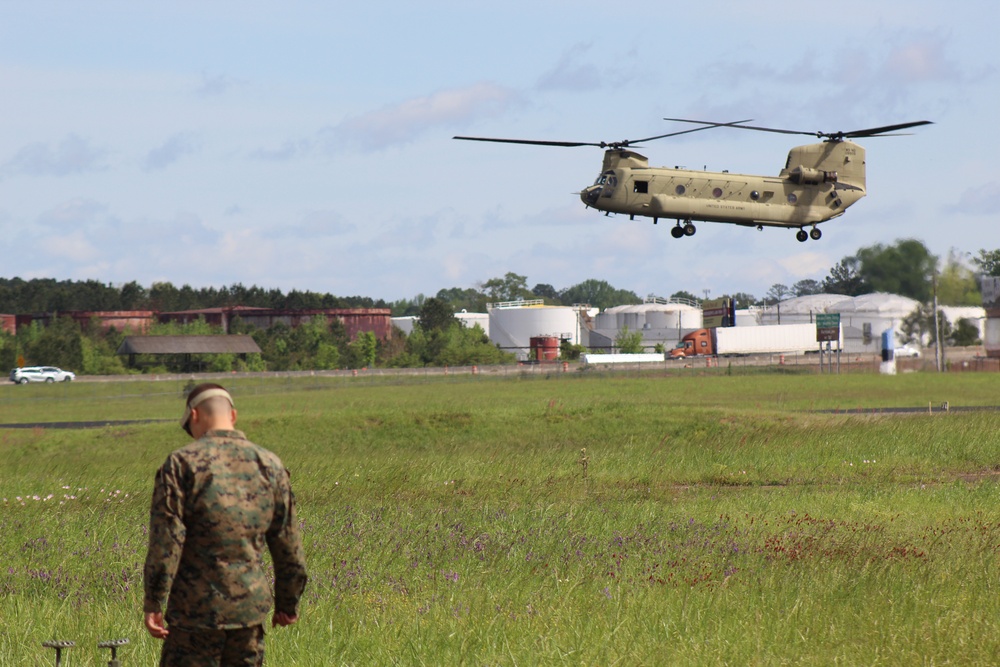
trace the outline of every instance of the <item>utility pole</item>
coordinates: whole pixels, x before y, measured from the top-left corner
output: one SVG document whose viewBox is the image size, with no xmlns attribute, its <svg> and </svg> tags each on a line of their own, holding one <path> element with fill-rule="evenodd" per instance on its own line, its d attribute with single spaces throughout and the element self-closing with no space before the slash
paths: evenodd
<svg viewBox="0 0 1000 667">
<path fill-rule="evenodd" d="M 936 280 L 937 276 L 936 270 L 932 275 L 933 305 L 933 316 L 935 336 L 935 362 L 937 371 L 942 373 L 944 364 L 943 361 L 943 350 L 941 344 L 941 332 L 939 320 L 937 292 Z"/>
</svg>

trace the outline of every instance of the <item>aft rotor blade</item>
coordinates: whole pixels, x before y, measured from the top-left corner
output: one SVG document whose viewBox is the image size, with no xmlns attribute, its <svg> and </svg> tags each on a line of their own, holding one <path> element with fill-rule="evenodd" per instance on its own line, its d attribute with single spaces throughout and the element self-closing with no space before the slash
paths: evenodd
<svg viewBox="0 0 1000 667">
<path fill-rule="evenodd" d="M 857 130 L 843 133 L 842 136 L 850 138 L 881 135 L 903 129 L 931 124 L 934 122 L 924 120 L 922 121 L 911 122 L 862 130 Z"/>
<path fill-rule="evenodd" d="M 728 126 L 736 128 L 784 134 L 815 136 L 819 138 L 827 138 L 837 141 L 847 138 L 857 138 L 879 136 L 898 136 L 891 134 L 887 134 L 895 131 L 934 123 L 930 121 L 919 121 L 845 132 L 801 131 L 747 125 L 732 123 L 727 124 L 704 121 L 673 118 L 666 118 L 665 120 L 678 122 L 695 123 L 716 127 Z"/>
<path fill-rule="evenodd" d="M 789 130 L 746 125 L 735 123 L 719 123 L 706 121 L 672 118 L 664 118 L 664 120 L 677 122 L 692 123 L 700 124 L 712 127 L 732 127 L 742 129 L 770 132 L 785 134 L 797 134 L 811 136 L 822 136 L 822 133 Z"/>
</svg>

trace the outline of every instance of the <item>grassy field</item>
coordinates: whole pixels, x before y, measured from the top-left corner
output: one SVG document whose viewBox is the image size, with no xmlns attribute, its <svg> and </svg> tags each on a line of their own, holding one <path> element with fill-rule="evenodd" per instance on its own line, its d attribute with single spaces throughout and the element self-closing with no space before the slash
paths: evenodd
<svg viewBox="0 0 1000 667">
<path fill-rule="evenodd" d="M 575 374 L 498 379 L 471 377 L 353 383 L 342 378 L 238 379 L 231 383 L 248 436 L 278 453 L 292 471 L 311 574 L 299 625 L 269 632 L 268 664 L 585 665 L 893 665 L 994 664 L 1000 652 L 1000 603 L 996 586 L 1000 525 L 997 440 L 1000 412 L 954 410 L 997 405 L 997 377 L 991 374 L 874 376 L 728 375 L 723 373 L 652 377 Z M 98 640 L 127 637 L 133 642 L 119 652 L 124 665 L 154 665 L 159 646 L 141 627 L 141 575 L 152 475 L 167 453 L 185 442 L 176 421 L 182 409 L 182 382 L 0 387 L 0 422 L 149 419 L 161 421 L 84 430 L 0 429 L 0 665 L 54 664 L 44 639 L 75 639 L 67 665 L 106 665 L 110 652 L 95 648 Z M 952 413 L 872 414 L 877 408 L 939 406 L 948 401 Z"/>
</svg>

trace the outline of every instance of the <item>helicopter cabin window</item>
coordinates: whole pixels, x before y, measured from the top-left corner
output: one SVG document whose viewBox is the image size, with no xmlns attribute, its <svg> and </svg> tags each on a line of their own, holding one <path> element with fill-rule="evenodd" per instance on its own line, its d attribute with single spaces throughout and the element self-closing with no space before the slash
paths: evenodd
<svg viewBox="0 0 1000 667">
<path fill-rule="evenodd" d="M 686 189 L 684 185 L 677 185 L 675 189 L 676 194 L 679 196 L 684 195 L 686 191 Z"/>
<path fill-rule="evenodd" d="M 723 193 L 722 189 L 718 187 L 717 187 L 713 189 L 712 194 L 714 198 L 718 198 L 722 197 Z"/>
<path fill-rule="evenodd" d="M 797 202 L 797 196 L 795 193 L 791 193 L 787 196 L 787 200 L 789 204 L 796 204 Z"/>
<path fill-rule="evenodd" d="M 648 194 L 648 182 L 637 180 L 633 182 L 633 192 L 640 194 Z"/>
</svg>

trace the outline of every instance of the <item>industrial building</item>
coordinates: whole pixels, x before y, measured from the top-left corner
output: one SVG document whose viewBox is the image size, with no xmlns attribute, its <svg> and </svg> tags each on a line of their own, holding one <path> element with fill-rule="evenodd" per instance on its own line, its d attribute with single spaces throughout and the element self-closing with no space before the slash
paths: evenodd
<svg viewBox="0 0 1000 667">
<path fill-rule="evenodd" d="M 840 315 L 843 334 L 842 349 L 851 354 L 879 354 L 881 350 L 881 332 L 891 329 L 899 333 L 902 322 L 921 305 L 917 300 L 898 295 L 885 293 L 873 293 L 852 297 L 843 295 L 819 294 L 791 298 L 774 305 L 754 310 L 760 325 L 803 323 L 813 323 L 817 314 L 826 313 L 836 313 Z M 962 319 L 966 319 L 978 327 L 982 339 L 985 334 L 986 311 L 980 307 L 960 307 L 942 306 L 938 308 L 953 327 Z M 930 341 L 920 341 L 924 345 Z"/>
<path fill-rule="evenodd" d="M 171 322 L 186 324 L 202 319 L 210 325 L 218 327 L 228 334 L 232 323 L 237 320 L 257 328 L 266 329 L 280 322 L 292 329 L 318 315 L 324 317 L 329 321 L 338 320 L 342 323 L 349 338 L 353 339 L 361 332 L 371 332 L 381 340 L 387 339 L 391 331 L 390 309 L 375 308 L 325 309 L 274 309 L 234 306 L 173 312 L 137 311 L 72 311 L 15 315 L 0 315 L 0 324 L 3 330 L 15 335 L 18 328 L 29 326 L 34 322 L 46 325 L 55 317 L 71 317 L 84 330 L 97 325 L 103 332 L 111 329 L 136 334 L 143 334 L 149 331 L 151 325 L 156 322 L 164 323 Z"/>
</svg>

